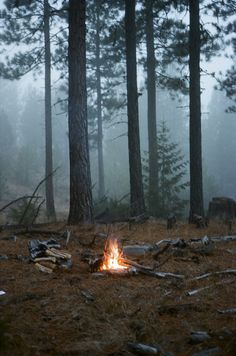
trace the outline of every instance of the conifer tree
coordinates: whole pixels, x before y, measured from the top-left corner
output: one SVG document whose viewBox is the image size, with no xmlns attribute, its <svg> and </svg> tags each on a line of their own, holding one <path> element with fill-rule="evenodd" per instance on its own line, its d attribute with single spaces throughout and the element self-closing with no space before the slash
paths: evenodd
<svg viewBox="0 0 236 356">
<path fill-rule="evenodd" d="M 171 213 L 177 215 L 181 215 L 182 211 L 186 204 L 186 201 L 179 195 L 188 187 L 189 183 L 185 181 L 187 163 L 177 143 L 171 142 L 170 136 L 170 132 L 164 121 L 161 121 L 157 135 L 157 155 L 158 159 L 157 163 L 158 171 L 158 177 L 156 177 L 156 182 L 158 182 L 158 198 L 155 203 L 150 212 L 152 214 L 159 217 L 166 218 Z M 149 181 L 148 177 L 149 171 L 149 158 L 146 154 L 143 160 L 144 174 L 145 190 L 148 195 L 149 193 L 148 185 Z"/>
</svg>

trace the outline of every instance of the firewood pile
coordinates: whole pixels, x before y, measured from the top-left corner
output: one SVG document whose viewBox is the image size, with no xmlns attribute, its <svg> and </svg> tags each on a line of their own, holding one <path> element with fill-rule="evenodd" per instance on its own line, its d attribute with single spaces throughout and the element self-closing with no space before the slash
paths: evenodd
<svg viewBox="0 0 236 356">
<path fill-rule="evenodd" d="M 31 258 L 31 261 L 35 263 L 35 267 L 40 271 L 46 273 L 52 273 L 56 268 L 60 267 L 66 269 L 70 269 L 72 266 L 72 258 L 71 254 L 66 251 L 60 250 L 61 246 L 55 240 L 51 239 L 46 241 L 36 240 L 31 240 L 28 245 Z"/>
</svg>

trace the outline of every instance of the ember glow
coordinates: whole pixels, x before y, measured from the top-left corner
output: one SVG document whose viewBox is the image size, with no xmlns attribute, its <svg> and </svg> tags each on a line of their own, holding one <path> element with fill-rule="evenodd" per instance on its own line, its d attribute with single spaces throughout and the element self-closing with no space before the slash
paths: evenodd
<svg viewBox="0 0 236 356">
<path fill-rule="evenodd" d="M 121 264 L 120 261 L 122 257 L 122 251 L 119 247 L 118 241 L 115 237 L 111 237 L 107 239 L 107 240 L 104 252 L 104 261 L 101 270 L 114 270 L 123 269 L 121 270 L 127 269 L 127 267 Z"/>
</svg>

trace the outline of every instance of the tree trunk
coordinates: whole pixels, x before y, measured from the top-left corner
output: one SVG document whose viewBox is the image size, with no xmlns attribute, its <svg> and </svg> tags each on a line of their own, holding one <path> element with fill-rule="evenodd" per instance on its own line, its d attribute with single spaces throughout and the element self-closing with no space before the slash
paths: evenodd
<svg viewBox="0 0 236 356">
<path fill-rule="evenodd" d="M 56 220 L 56 216 L 54 204 L 53 179 L 53 174 L 52 176 L 53 168 L 53 164 L 52 141 L 52 124 L 51 101 L 51 61 L 50 38 L 50 27 L 49 23 L 50 17 L 50 10 L 48 0 L 44 0 L 44 29 L 45 51 L 45 138 L 46 136 L 45 145 L 46 143 L 45 150 L 46 159 L 45 170 L 45 176 L 48 177 L 45 183 L 46 193 L 46 210 L 48 219 L 52 220 Z"/>
<path fill-rule="evenodd" d="M 199 0 L 189 0 L 190 21 L 189 44 L 189 60 L 190 82 L 190 211 L 189 220 L 192 222 L 193 214 L 204 215 L 203 200 L 202 175 L 201 129 L 201 109 L 200 86 L 200 30 L 199 7 Z"/>
<path fill-rule="evenodd" d="M 96 3 L 96 80 L 97 102 L 97 126 L 98 134 L 97 132 L 98 162 L 98 198 L 101 199 L 104 197 L 105 193 L 104 170 L 103 151 L 103 134 L 102 111 L 102 103 L 101 84 L 100 61 L 101 63 L 100 52 L 100 5 L 98 0 Z"/>
<path fill-rule="evenodd" d="M 68 105 L 69 127 L 69 144 L 70 166 L 70 208 L 68 222 L 70 224 L 77 224 L 85 222 L 89 223 L 93 221 L 93 211 L 92 196 L 91 181 L 89 157 L 88 138 L 87 107 L 86 74 L 86 48 L 85 39 L 86 35 L 85 14 L 85 9 L 86 5 L 85 0 L 69 0 L 69 46 L 68 50 L 69 70 L 69 100 Z"/>
<path fill-rule="evenodd" d="M 155 61 L 154 38 L 153 13 L 153 0 L 146 0 L 145 4 L 146 10 L 146 38 L 147 60 L 147 86 L 148 108 L 148 138 L 149 160 L 149 185 L 148 189 L 149 205 L 149 209 L 151 213 L 155 213 L 154 212 L 158 202 L 158 168 L 157 145 L 157 136 L 156 113 L 156 80 Z"/>
<path fill-rule="evenodd" d="M 130 183 L 130 190 L 131 198 L 130 202 L 131 206 L 131 215 L 134 216 L 144 213 L 145 209 L 144 197 L 142 179 L 142 173 L 140 149 L 139 125 L 138 108 L 137 76 L 136 53 L 136 37 L 135 14 L 135 0 L 125 0 L 125 22 L 126 44 L 126 57 L 127 79 L 127 90 L 128 112 L 128 137 L 129 159 Z"/>
</svg>

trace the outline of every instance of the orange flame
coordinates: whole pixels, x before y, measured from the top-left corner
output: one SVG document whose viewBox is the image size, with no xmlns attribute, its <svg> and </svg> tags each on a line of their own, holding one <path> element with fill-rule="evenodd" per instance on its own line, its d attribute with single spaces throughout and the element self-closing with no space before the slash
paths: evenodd
<svg viewBox="0 0 236 356">
<path fill-rule="evenodd" d="M 115 237 L 111 237 L 109 238 L 108 238 L 105 246 L 104 255 L 104 261 L 101 270 L 108 270 L 127 269 L 127 267 L 123 265 L 119 262 L 122 257 L 122 251 L 119 247 L 118 241 Z"/>
</svg>

